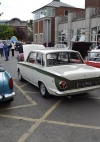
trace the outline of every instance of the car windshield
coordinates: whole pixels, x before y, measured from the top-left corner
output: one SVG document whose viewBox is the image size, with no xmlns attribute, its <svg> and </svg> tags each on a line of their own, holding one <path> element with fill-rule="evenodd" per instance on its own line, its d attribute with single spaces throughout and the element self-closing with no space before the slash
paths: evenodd
<svg viewBox="0 0 100 142">
<path fill-rule="evenodd" d="M 66 45 L 62 44 L 57 44 L 53 47 L 56 48 L 66 48 Z"/>
<path fill-rule="evenodd" d="M 51 53 L 47 54 L 47 66 L 55 66 L 58 65 L 56 66 L 62 65 L 77 64 L 84 64 L 84 63 L 79 53 L 75 52 L 58 52 L 56 53 Z"/>
<path fill-rule="evenodd" d="M 100 61 L 100 52 L 89 52 L 87 58 L 86 59 L 90 61 Z"/>
</svg>

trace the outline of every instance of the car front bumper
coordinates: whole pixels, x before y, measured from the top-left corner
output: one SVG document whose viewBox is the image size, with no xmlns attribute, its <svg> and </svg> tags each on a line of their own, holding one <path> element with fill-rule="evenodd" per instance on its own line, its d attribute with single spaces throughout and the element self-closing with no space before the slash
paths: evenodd
<svg viewBox="0 0 100 142">
<path fill-rule="evenodd" d="M 15 92 L 10 93 L 12 94 L 4 94 L 0 95 L 0 101 L 3 101 L 8 100 L 14 97 L 15 96 Z"/>
<path fill-rule="evenodd" d="M 75 89 L 63 91 L 54 90 L 49 88 L 49 93 L 56 96 L 63 96 L 72 95 L 79 94 L 91 91 L 96 89 L 100 89 L 100 85 L 96 85 L 96 86 L 87 87 Z"/>
</svg>

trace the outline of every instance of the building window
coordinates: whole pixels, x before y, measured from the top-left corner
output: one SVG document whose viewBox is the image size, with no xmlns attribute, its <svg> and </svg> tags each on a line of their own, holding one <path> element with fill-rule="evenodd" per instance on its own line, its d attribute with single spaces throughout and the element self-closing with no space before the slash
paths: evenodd
<svg viewBox="0 0 100 142">
<path fill-rule="evenodd" d="M 67 45 L 68 34 L 68 30 L 61 30 L 63 31 L 59 31 L 58 34 L 58 42 L 59 44 L 66 43 Z"/>
<path fill-rule="evenodd" d="M 69 11 L 65 10 L 65 15 L 68 16 L 68 12 Z"/>
<path fill-rule="evenodd" d="M 76 40 L 76 35 L 73 35 L 72 39 L 70 40 L 73 42 L 77 41 Z"/>
<path fill-rule="evenodd" d="M 39 43 L 41 43 L 42 45 L 43 41 L 43 33 L 40 33 L 40 39 Z"/>
<path fill-rule="evenodd" d="M 71 41 L 74 42 L 80 41 L 79 42 L 85 41 L 85 28 L 79 28 L 77 29 L 72 30 L 72 37 Z"/>
<path fill-rule="evenodd" d="M 79 40 L 80 41 L 85 41 L 85 35 L 82 35 Z"/>
<path fill-rule="evenodd" d="M 96 48 L 94 47 L 98 45 L 98 39 L 100 39 L 100 26 L 95 26 L 97 27 L 93 27 L 91 30 L 91 33 L 90 40 L 92 43 L 92 48 Z"/>
<path fill-rule="evenodd" d="M 37 43 L 37 34 L 35 34 L 35 43 Z"/>
</svg>

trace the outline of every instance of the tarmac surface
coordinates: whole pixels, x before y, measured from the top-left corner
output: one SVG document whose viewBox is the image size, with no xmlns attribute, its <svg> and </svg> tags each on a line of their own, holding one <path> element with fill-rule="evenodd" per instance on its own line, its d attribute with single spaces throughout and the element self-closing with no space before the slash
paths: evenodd
<svg viewBox="0 0 100 142">
<path fill-rule="evenodd" d="M 26 81 L 22 82 L 19 81 L 17 73 L 17 62 L 16 58 L 18 54 L 18 51 L 15 51 L 15 55 L 13 58 L 10 53 L 9 61 L 4 61 L 6 57 L 0 57 L 0 61 L 2 66 L 7 69 L 10 73 L 13 79 L 14 83 L 14 91 L 16 92 L 16 96 L 14 97 L 14 101 L 10 103 L 6 102 L 0 102 L 0 142 L 100 142 L 100 89 L 81 95 L 72 96 L 71 98 L 69 97 L 58 97 L 52 96 L 51 98 L 47 99 L 42 98 L 39 92 L 39 89 L 34 86 Z"/>
</svg>

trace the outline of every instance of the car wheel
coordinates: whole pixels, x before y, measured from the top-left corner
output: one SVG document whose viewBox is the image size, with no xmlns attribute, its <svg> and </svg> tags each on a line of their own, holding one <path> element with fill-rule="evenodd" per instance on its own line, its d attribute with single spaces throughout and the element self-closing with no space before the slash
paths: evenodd
<svg viewBox="0 0 100 142">
<path fill-rule="evenodd" d="M 42 97 L 45 98 L 49 98 L 51 96 L 47 90 L 44 84 L 45 83 L 41 83 L 39 86 L 40 92 Z"/>
<path fill-rule="evenodd" d="M 18 77 L 21 82 L 24 81 L 24 80 L 19 70 L 18 73 Z"/>
</svg>

